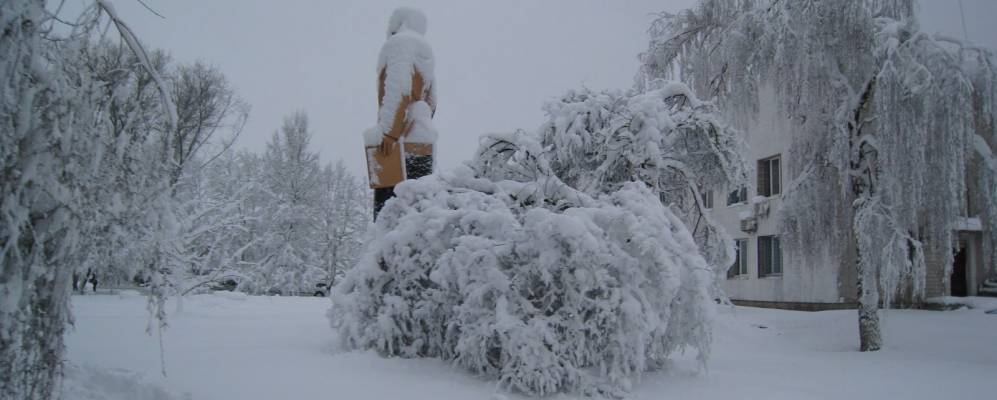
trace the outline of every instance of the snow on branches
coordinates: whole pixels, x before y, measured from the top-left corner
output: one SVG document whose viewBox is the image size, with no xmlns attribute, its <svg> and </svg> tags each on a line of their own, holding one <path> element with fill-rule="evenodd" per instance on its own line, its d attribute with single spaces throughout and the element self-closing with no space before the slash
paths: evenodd
<svg viewBox="0 0 997 400">
<path fill-rule="evenodd" d="M 699 186 L 744 179 L 744 167 L 735 150 L 741 142 L 733 131 L 716 121 L 711 104 L 698 101 L 683 84 L 666 84 L 645 93 L 575 91 L 546 107 L 551 120 L 541 128 L 539 138 L 522 133 L 484 137 L 475 160 L 450 172 L 405 182 L 396 187 L 397 197 L 387 203 L 370 233 L 373 238 L 360 262 L 335 289 L 329 318 L 346 348 L 375 349 L 386 356 L 437 357 L 497 380 L 514 390 L 538 396 L 567 391 L 616 396 L 624 394 L 641 373 L 658 366 L 677 349 L 695 349 L 703 361 L 709 354 L 714 271 L 688 227 Z"/>
<path fill-rule="evenodd" d="M 74 269 L 87 264 L 110 246 L 97 246 L 91 238 L 99 235 L 113 236 L 106 223 L 119 215 L 121 199 L 129 197 L 107 178 L 108 163 L 124 163 L 119 151 L 142 146 L 115 135 L 122 126 L 110 104 L 126 92 L 127 79 L 116 81 L 109 76 L 98 76 L 86 63 L 84 54 L 91 34 L 100 23 L 102 12 L 109 13 L 131 51 L 141 60 L 144 73 L 158 83 L 157 88 L 166 109 L 173 103 L 163 97 L 162 80 L 131 33 L 114 15 L 109 5 L 101 1 L 88 5 L 66 36 L 55 35 L 55 24 L 64 22 L 45 7 L 45 1 L 11 1 L 0 2 L 0 53 L 5 55 L 0 61 L 0 171 L 0 313 L 0 398 L 51 399 L 59 383 L 63 351 L 63 332 L 70 321 L 69 298 Z M 161 214 L 160 210 L 146 210 L 151 219 Z M 115 193 L 107 197 L 94 188 L 99 188 Z M 144 175 L 147 170 L 130 170 L 129 174 Z M 176 120 L 170 112 L 167 121 Z M 130 73 L 118 71 L 118 76 Z"/>
<path fill-rule="evenodd" d="M 569 93 L 560 100 L 544 105 L 550 120 L 541 128 L 541 146 L 547 150 L 550 167 L 565 183 L 588 193 L 611 192 L 627 182 L 644 182 L 690 226 L 710 264 L 721 274 L 734 261 L 729 238 L 708 216 L 700 191 L 738 185 L 746 181 L 750 170 L 741 156 L 745 150 L 744 138 L 720 119 L 714 103 L 699 100 L 685 84 L 659 80 L 648 83 L 649 90 L 643 93 L 578 91 Z"/>
</svg>

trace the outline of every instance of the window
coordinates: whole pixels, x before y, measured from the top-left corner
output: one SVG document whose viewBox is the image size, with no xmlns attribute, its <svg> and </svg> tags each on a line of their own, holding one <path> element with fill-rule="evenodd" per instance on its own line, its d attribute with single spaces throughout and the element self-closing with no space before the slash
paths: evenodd
<svg viewBox="0 0 997 400">
<path fill-rule="evenodd" d="M 713 204 L 713 190 L 701 190 L 701 195 L 703 200 L 703 204 L 704 208 L 708 209 L 712 209 L 714 205 Z"/>
<path fill-rule="evenodd" d="M 758 175 L 757 185 L 758 195 L 766 197 L 776 195 L 781 193 L 780 155 L 775 156 L 758 161 L 757 173 Z"/>
<path fill-rule="evenodd" d="M 729 193 L 727 201 L 727 205 L 732 205 L 742 203 L 746 203 L 747 199 L 747 191 L 746 187 L 741 187 L 734 190 Z"/>
<path fill-rule="evenodd" d="M 729 269 L 727 273 L 727 277 L 730 278 L 747 275 L 747 269 L 748 243 L 747 239 L 739 239 L 735 241 L 735 258 L 734 262 Z"/>
<path fill-rule="evenodd" d="M 783 271 L 782 266 L 782 259 L 780 238 L 777 236 L 758 236 L 758 255 L 759 277 L 774 275 L 781 275 Z"/>
</svg>

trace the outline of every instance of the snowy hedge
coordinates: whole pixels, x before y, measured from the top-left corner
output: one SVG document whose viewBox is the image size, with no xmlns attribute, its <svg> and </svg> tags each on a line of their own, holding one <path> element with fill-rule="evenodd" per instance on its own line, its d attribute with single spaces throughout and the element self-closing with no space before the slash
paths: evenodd
<svg viewBox="0 0 997 400">
<path fill-rule="evenodd" d="M 623 396 L 640 374 L 659 366 L 674 350 L 694 349 L 704 361 L 710 348 L 710 317 L 716 292 L 711 291 L 716 272 L 729 266 L 731 245 L 721 233 L 699 243 L 688 225 L 702 216 L 697 187 L 723 185 L 744 177 L 745 171 L 735 149 L 741 143 L 733 132 L 715 121 L 712 105 L 696 100 L 683 85 L 666 84 L 657 90 L 641 94 L 622 92 L 573 92 L 546 107 L 551 119 L 536 136 L 520 133 L 485 137 L 474 161 L 449 172 L 401 183 L 378 217 L 364 256 L 333 291 L 329 318 L 346 349 L 374 349 L 387 356 L 440 358 L 498 381 L 515 391 L 537 396 L 563 392 Z"/>
<path fill-rule="evenodd" d="M 709 346 L 708 316 L 711 306 L 708 292 L 709 270 L 685 226 L 647 188 L 635 183 L 597 199 L 565 189 L 574 198 L 548 198 L 542 203 L 524 202 L 517 194 L 532 188 L 473 177 L 473 171 L 463 168 L 451 174 L 432 176 L 397 186 L 398 199 L 384 208 L 372 235 L 379 238 L 361 262 L 337 288 L 330 318 L 349 348 L 373 348 L 386 355 L 409 357 L 441 357 L 470 370 L 492 376 L 525 393 L 543 395 L 565 390 L 612 392 L 628 388 L 632 378 L 658 363 L 679 347 L 690 346 L 705 353 Z"/>
</svg>

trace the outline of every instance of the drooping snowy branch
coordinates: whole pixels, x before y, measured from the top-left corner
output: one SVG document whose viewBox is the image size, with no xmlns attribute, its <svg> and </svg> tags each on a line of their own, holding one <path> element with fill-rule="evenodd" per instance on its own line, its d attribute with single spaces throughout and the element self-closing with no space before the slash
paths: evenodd
<svg viewBox="0 0 997 400">
<path fill-rule="evenodd" d="M 676 82 L 658 81 L 650 83 L 652 89 L 644 93 L 604 92 L 598 93 L 589 91 L 571 92 L 558 101 L 549 103 L 544 107 L 550 119 L 541 129 L 541 147 L 549 149 L 546 157 L 552 171 L 569 185 L 591 194 L 609 192 L 627 182 L 637 181 L 644 182 L 660 194 L 662 201 L 675 208 L 689 226 L 695 226 L 697 219 L 706 219 L 704 233 L 695 232 L 709 261 L 721 273 L 734 259 L 730 243 L 725 232 L 714 223 L 705 209 L 700 189 L 716 189 L 744 182 L 750 170 L 741 157 L 745 148 L 742 136 L 721 120 L 715 105 L 699 100 L 686 85 Z"/>
<path fill-rule="evenodd" d="M 176 106 L 172 100 L 165 82 L 151 62 L 147 52 L 126 22 L 118 16 L 116 11 L 112 4 L 106 0 L 95 0 L 97 5 L 107 14 L 116 27 L 122 38 L 133 52 L 147 72 L 155 82 L 159 90 L 160 96 L 160 100 L 166 110 L 168 128 L 170 132 L 176 128 L 178 119 Z"/>
</svg>

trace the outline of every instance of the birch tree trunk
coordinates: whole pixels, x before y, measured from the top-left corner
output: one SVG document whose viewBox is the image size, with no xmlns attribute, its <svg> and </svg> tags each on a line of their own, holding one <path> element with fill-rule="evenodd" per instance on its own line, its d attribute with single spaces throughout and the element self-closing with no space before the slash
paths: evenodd
<svg viewBox="0 0 997 400">
<path fill-rule="evenodd" d="M 880 329 L 878 312 L 879 294 L 876 273 L 875 269 L 863 265 L 860 258 L 856 263 L 858 273 L 859 309 L 858 307 L 859 327 L 860 351 L 864 352 L 869 351 L 876 351 L 880 349 L 882 345 L 882 338 Z"/>
<path fill-rule="evenodd" d="M 851 169 L 852 189 L 856 199 L 852 202 L 853 212 L 852 232 L 856 242 L 856 263 L 859 306 L 858 310 L 859 324 L 860 351 L 878 351 L 882 345 L 882 338 L 879 323 L 879 286 L 878 282 L 879 266 L 869 260 L 873 258 L 861 253 L 863 236 L 868 234 L 861 225 L 860 219 L 875 206 L 876 186 L 877 179 L 876 172 L 877 151 L 871 133 L 865 128 L 865 115 L 872 115 L 872 98 L 875 92 L 876 78 L 867 82 L 855 108 L 853 120 L 849 123 L 849 142 L 851 158 Z"/>
</svg>

